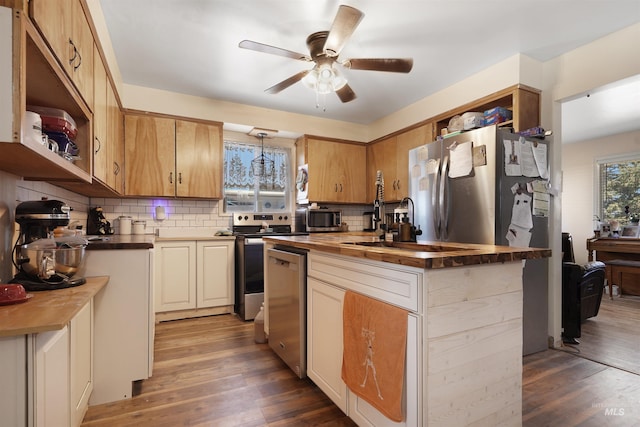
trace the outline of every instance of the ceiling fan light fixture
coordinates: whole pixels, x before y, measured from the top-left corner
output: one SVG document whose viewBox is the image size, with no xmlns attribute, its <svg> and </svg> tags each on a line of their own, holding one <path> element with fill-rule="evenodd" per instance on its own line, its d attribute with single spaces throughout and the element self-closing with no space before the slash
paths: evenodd
<svg viewBox="0 0 640 427">
<path fill-rule="evenodd" d="M 331 64 L 327 63 L 323 63 L 315 66 L 302 80 L 303 84 L 307 87 L 313 90 L 318 94 L 326 94 L 337 91 L 346 85 L 347 81 L 337 69 Z"/>
</svg>

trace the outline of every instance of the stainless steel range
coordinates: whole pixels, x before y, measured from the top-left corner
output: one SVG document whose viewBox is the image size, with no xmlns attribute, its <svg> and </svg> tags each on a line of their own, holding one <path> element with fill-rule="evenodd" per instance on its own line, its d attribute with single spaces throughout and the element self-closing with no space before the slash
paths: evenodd
<svg viewBox="0 0 640 427">
<path fill-rule="evenodd" d="M 306 235 L 306 232 L 292 232 L 293 217 L 291 213 L 235 213 L 233 219 L 233 231 L 236 236 L 235 255 L 235 311 L 243 320 L 251 320 L 255 318 L 264 300 L 264 245 L 262 237 L 266 235 Z"/>
</svg>

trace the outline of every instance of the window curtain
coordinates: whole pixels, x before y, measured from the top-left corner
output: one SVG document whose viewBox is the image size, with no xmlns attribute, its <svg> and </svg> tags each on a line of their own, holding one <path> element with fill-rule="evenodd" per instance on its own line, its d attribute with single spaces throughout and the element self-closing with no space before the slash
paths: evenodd
<svg viewBox="0 0 640 427">
<path fill-rule="evenodd" d="M 287 150 L 283 148 L 264 146 L 264 156 L 273 161 L 274 161 L 274 174 L 266 179 L 262 180 L 254 176 L 251 162 L 262 153 L 262 146 L 243 143 L 225 141 L 224 146 L 224 180 L 225 190 L 254 190 L 257 184 L 259 190 L 281 191 L 284 192 L 287 186 Z"/>
</svg>

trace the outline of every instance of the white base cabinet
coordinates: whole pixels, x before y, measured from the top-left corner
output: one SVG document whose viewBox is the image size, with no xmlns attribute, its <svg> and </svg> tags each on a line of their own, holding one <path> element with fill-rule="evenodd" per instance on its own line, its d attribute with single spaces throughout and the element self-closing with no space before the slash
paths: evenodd
<svg viewBox="0 0 640 427">
<path fill-rule="evenodd" d="M 197 256 L 196 297 L 198 308 L 203 307 L 212 307 L 230 305 L 234 305 L 234 241 L 198 241 L 196 246 Z"/>
<path fill-rule="evenodd" d="M 69 327 L 70 353 L 70 387 L 71 405 L 70 409 L 71 425 L 78 426 L 81 424 L 88 407 L 89 399 L 93 390 L 93 376 L 94 344 L 93 303 L 92 299 L 71 321 Z"/>
<path fill-rule="evenodd" d="M 30 405 L 36 427 L 57 427 L 68 426 L 75 427 L 80 425 L 88 407 L 88 402 L 93 386 L 93 301 L 89 301 L 80 311 L 64 328 L 60 330 L 36 334 L 32 336 L 33 342 L 32 375 L 35 393 L 31 397 Z"/>
<path fill-rule="evenodd" d="M 339 257 L 316 254 L 312 252 L 308 259 L 307 298 L 307 374 L 326 395 L 344 412 L 360 426 L 418 426 L 421 419 L 422 359 L 421 316 L 417 311 L 419 304 L 419 286 L 422 282 L 422 272 L 409 268 L 391 268 L 378 262 L 358 262 Z M 411 311 L 408 318 L 407 342 L 405 368 L 405 387 L 403 393 L 404 421 L 399 423 L 390 420 L 372 406 L 350 391 L 341 378 L 341 370 L 343 354 L 343 303 L 346 290 L 352 290 L 386 302 L 393 300 L 395 304 Z"/>
<path fill-rule="evenodd" d="M 40 333 L 35 336 L 35 353 L 34 368 L 35 398 L 33 404 L 36 427 L 51 427 L 70 426 L 70 407 L 69 348 L 69 329 L 66 325 L 62 330 Z"/>
<path fill-rule="evenodd" d="M 2 383 L 0 390 L 0 411 L 3 425 L 12 426 L 27 426 L 27 378 L 25 365 L 28 335 L 20 335 L 18 336 L 0 337 L 0 359 L 2 362 L 0 365 L 0 376 Z"/>
<path fill-rule="evenodd" d="M 96 276 L 109 276 L 109 283 L 94 297 L 95 319 L 94 389 L 90 398 L 90 406 L 132 398 L 132 382 L 145 379 L 151 376 L 153 364 L 154 326 L 152 275 L 153 271 L 154 249 L 119 249 L 115 250 L 86 250 L 84 264 L 78 274 L 85 277 Z"/>
<path fill-rule="evenodd" d="M 155 288 L 155 312 L 161 312 L 196 308 L 196 241 L 178 241 L 176 242 L 164 242 L 155 245 L 156 254 Z"/>
<path fill-rule="evenodd" d="M 155 313 L 161 313 L 180 310 L 191 310 L 230 306 L 234 305 L 234 240 L 190 240 L 188 241 L 169 241 L 156 243 L 155 302 Z"/>
</svg>

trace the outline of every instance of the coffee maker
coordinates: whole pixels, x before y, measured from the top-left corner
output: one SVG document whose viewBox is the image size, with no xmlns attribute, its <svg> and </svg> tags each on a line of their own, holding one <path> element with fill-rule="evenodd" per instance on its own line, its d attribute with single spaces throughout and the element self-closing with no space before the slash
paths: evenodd
<svg viewBox="0 0 640 427">
<path fill-rule="evenodd" d="M 59 227 L 65 227 L 69 225 L 71 208 L 63 202 L 56 200 L 25 201 L 16 206 L 15 220 L 20 226 L 19 234 L 13 249 L 13 261 L 18 273 L 12 278 L 12 283 L 19 283 L 28 291 L 50 290 L 77 286 L 86 283 L 86 279 L 81 277 L 70 279 L 77 270 L 84 256 L 86 242 L 83 238 L 54 239 L 54 230 Z"/>
</svg>

